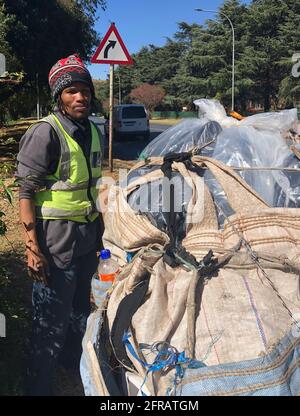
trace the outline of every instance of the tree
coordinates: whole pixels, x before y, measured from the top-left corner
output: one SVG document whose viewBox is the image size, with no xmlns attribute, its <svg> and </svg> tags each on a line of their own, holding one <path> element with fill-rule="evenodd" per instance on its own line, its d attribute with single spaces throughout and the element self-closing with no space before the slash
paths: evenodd
<svg viewBox="0 0 300 416">
<path fill-rule="evenodd" d="M 106 108 L 104 106 L 104 102 L 105 104 L 108 99 L 109 95 L 109 82 L 104 80 L 93 80 L 94 88 L 95 88 L 96 104 L 96 112 L 103 114 L 106 112 Z"/>
<path fill-rule="evenodd" d="M 0 49 L 1 53 L 5 55 L 7 60 L 11 54 L 11 50 L 9 44 L 6 39 L 6 33 L 10 24 L 11 24 L 12 18 L 11 16 L 7 16 L 6 17 L 4 4 L 0 1 Z"/>
<path fill-rule="evenodd" d="M 23 69 L 28 79 L 35 82 L 36 73 L 40 74 L 40 79 L 42 83 L 46 83 L 49 69 L 58 59 L 71 53 L 76 52 L 85 60 L 90 56 L 93 47 L 98 43 L 97 35 L 92 27 L 93 23 L 93 17 L 91 10 L 88 14 L 84 5 L 91 2 L 84 1 L 64 0 L 50 0 L 46 2 L 42 2 L 38 0 L 20 0 L 16 2 L 12 2 L 9 0 L 2 0 L 5 5 L 6 15 L 14 16 L 14 24 L 9 27 L 6 35 L 6 39 L 10 46 L 14 55 L 17 56 L 21 68 L 11 68 L 12 71 Z"/>
<path fill-rule="evenodd" d="M 28 114 L 35 108 L 37 83 L 42 97 L 46 100 L 45 104 L 49 104 L 48 74 L 51 67 L 57 60 L 73 53 L 78 53 L 84 61 L 88 60 L 94 48 L 99 42 L 98 36 L 93 27 L 96 19 L 96 6 L 105 7 L 106 2 L 102 0 L 50 0 L 46 1 L 34 0 L 20 0 L 16 1 L 6 0 L 0 0 L 0 48 L 4 47 L 7 54 L 7 64 L 9 72 L 17 72 L 24 71 L 25 75 L 23 87 L 29 95 L 30 99 L 26 106 Z M 19 108 L 19 98 L 15 96 L 14 107 Z"/>
<path fill-rule="evenodd" d="M 190 25 L 184 22 L 180 22 L 178 26 L 179 30 L 175 34 L 175 39 L 180 42 L 183 52 L 180 60 L 180 64 L 170 83 L 172 87 L 173 95 L 178 97 L 178 105 L 181 107 L 186 106 L 190 109 L 192 109 L 194 99 L 207 96 L 208 92 L 208 82 L 207 77 L 209 73 L 209 69 L 213 64 L 208 65 L 208 62 L 203 63 L 203 56 L 205 60 L 206 53 L 203 49 L 204 42 L 202 37 L 203 33 L 203 28 L 196 24 Z M 164 86 L 166 87 L 167 83 L 165 81 Z"/>
<path fill-rule="evenodd" d="M 299 78 L 296 78 L 292 76 L 288 76 L 282 80 L 280 84 L 278 93 L 279 95 L 279 99 L 282 99 L 287 107 L 295 107 L 300 105 L 300 87 Z"/>
<path fill-rule="evenodd" d="M 300 90 L 299 73 L 294 65 L 296 65 L 297 59 L 296 51 L 299 55 L 299 30 L 296 29 L 300 27 L 300 6 L 299 2 L 294 2 L 288 1 L 288 6 L 287 17 L 284 22 L 280 26 L 279 32 L 283 43 L 288 47 L 284 57 L 280 60 L 280 64 L 285 70 L 287 75 L 281 80 L 279 88 L 279 99 L 284 100 L 287 106 L 299 106 L 300 102 Z M 296 60 L 293 59 L 294 56 Z"/>
<path fill-rule="evenodd" d="M 222 6 L 219 14 L 213 15 L 213 19 L 206 20 L 206 26 L 193 25 L 189 26 L 182 23 L 180 27 L 182 33 L 176 36 L 184 37 L 188 43 L 188 47 L 182 65 L 180 77 L 182 82 L 185 75 L 188 79 L 187 91 L 191 101 L 196 98 L 202 97 L 219 99 L 226 107 L 230 107 L 231 103 L 232 89 L 232 47 L 233 43 L 231 27 L 228 20 L 222 13 L 226 14 L 232 22 L 235 30 L 235 68 L 236 72 L 235 77 L 235 100 L 237 107 L 243 107 L 245 85 L 249 85 L 249 80 L 247 77 L 243 78 L 240 73 L 238 64 L 244 48 L 244 34 L 246 29 L 247 7 L 238 0 L 226 0 Z"/>
<path fill-rule="evenodd" d="M 165 90 L 161 87 L 157 85 L 152 85 L 145 83 L 132 90 L 130 94 L 131 97 L 134 102 L 144 104 L 149 114 L 153 111 L 156 106 L 162 102 L 165 96 Z"/>
<path fill-rule="evenodd" d="M 232 32 L 228 21 L 222 13 L 226 14 L 232 21 L 235 31 L 235 108 L 244 113 L 250 100 L 263 104 L 266 110 L 280 106 L 291 105 L 299 100 L 299 82 L 291 74 L 293 64 L 291 58 L 299 49 L 300 33 L 297 29 L 300 25 L 300 2 L 292 0 L 254 0 L 246 6 L 239 0 L 226 0 L 220 8 L 220 13 L 215 15 L 203 26 L 193 23 L 180 22 L 172 40 L 168 38 L 163 48 L 152 45 L 144 46 L 134 57 L 135 65 L 121 68 L 122 88 L 130 101 L 130 91 L 142 83 L 160 84 L 167 92 L 162 106 L 169 109 L 180 109 L 183 105 L 192 108 L 194 99 L 203 97 L 219 99 L 227 107 L 231 106 L 232 84 Z"/>
<path fill-rule="evenodd" d="M 116 69 L 115 74 L 115 80 L 116 80 L 114 84 L 115 88 L 114 94 L 117 96 L 120 88 L 121 94 L 122 103 L 131 103 L 130 93 L 133 88 L 137 86 L 140 82 L 135 83 L 134 79 L 136 78 L 135 74 L 136 72 L 136 68 L 138 65 L 136 61 L 135 62 L 136 56 L 133 53 L 132 57 L 134 61 L 134 65 L 121 65 Z M 119 83 L 120 81 L 120 85 L 118 85 Z"/>
<path fill-rule="evenodd" d="M 23 73 L 8 73 L 6 70 L 5 76 L 0 76 L 0 126 L 1 128 L 5 120 L 6 111 L 9 106 L 9 104 L 11 97 L 15 92 L 17 88 L 21 83 L 23 78 Z"/>
<path fill-rule="evenodd" d="M 300 39 L 299 31 L 297 31 L 297 22 L 299 26 L 299 20 L 300 6 L 299 1 L 254 0 L 250 5 L 248 9 L 247 20 L 247 31 L 245 31 L 245 49 L 242 57 L 243 75 L 251 79 L 252 83 L 250 90 L 251 95 L 263 100 L 265 112 L 272 107 L 276 108 L 279 103 L 279 91 L 281 82 L 290 75 L 292 68 L 291 56 L 296 49 Z M 289 61 L 288 65 L 284 64 Z"/>
<path fill-rule="evenodd" d="M 202 26 L 194 23 L 179 22 L 177 31 L 172 38 L 167 38 L 164 46 L 160 47 L 150 44 L 133 55 L 134 65 L 120 66 L 116 69 L 115 98 L 119 91 L 118 78 L 123 102 L 128 103 L 132 102 L 131 91 L 143 84 L 158 85 L 164 89 L 166 94 L 161 104 L 162 108 L 180 110 L 183 105 L 192 110 L 194 99 L 203 97 L 219 99 L 227 108 L 231 105 L 232 37 L 231 27 L 226 17 L 221 13 L 215 15 Z M 249 100 L 263 103 L 266 110 L 286 105 L 290 106 L 299 101 L 299 87 L 298 79 L 291 76 L 293 63 L 291 57 L 299 50 L 300 2 L 292 0 L 254 0 L 246 5 L 239 0 L 226 0 L 219 10 L 229 16 L 234 25 L 236 46 L 235 61 L 235 104 L 238 111 L 245 111 Z M 50 66 L 59 58 L 74 52 L 79 53 L 83 59 L 87 59 L 98 42 L 96 33 L 93 28 L 96 17 L 95 12 L 97 6 L 105 7 L 104 0 L 51 0 L 44 2 L 37 0 L 0 0 L 0 51 L 5 50 L 8 55 L 9 71 L 26 71 L 26 77 L 22 87 L 25 108 L 30 112 L 35 107 L 36 73 L 39 72 L 39 84 L 41 93 L 46 99 L 49 92 L 47 85 L 47 77 Z M 10 99 L 8 107 L 11 112 L 20 107 L 20 103 L 15 95 Z M 101 92 L 99 97 L 103 102 L 107 96 Z M 30 14 L 25 12 L 30 9 Z"/>
</svg>

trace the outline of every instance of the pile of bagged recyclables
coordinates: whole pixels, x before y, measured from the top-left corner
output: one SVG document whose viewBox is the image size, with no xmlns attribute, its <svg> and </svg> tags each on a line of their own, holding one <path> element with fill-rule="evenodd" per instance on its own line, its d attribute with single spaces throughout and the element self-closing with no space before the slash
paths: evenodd
<svg viewBox="0 0 300 416">
<path fill-rule="evenodd" d="M 290 149 L 287 142 L 283 137 L 284 133 L 292 129 L 298 124 L 297 109 L 287 110 L 276 113 L 264 113 L 252 116 L 240 121 L 226 115 L 224 107 L 216 100 L 201 99 L 194 102 L 199 109 L 199 119 L 186 119 L 162 133 L 145 148 L 142 154 L 143 156 L 152 157 L 164 156 L 169 153 L 181 153 L 196 148 L 201 149 L 198 154 L 218 160 L 229 166 L 240 168 L 257 168 L 252 170 L 241 170 L 237 172 L 271 207 L 300 207 L 300 190 L 299 171 L 283 171 L 279 168 L 300 168 L 300 161 Z M 204 172 L 204 180 L 213 196 L 216 203 L 220 225 L 224 222 L 224 217 L 217 206 L 220 206 L 228 216 L 233 213 L 226 200 L 226 196 L 210 172 Z M 155 197 L 161 197 L 152 202 L 150 214 L 158 227 L 163 227 L 165 223 L 163 216 L 163 201 L 160 193 L 155 191 L 162 187 L 160 182 L 154 192 Z M 129 204 L 134 209 L 142 208 L 147 211 L 149 205 L 148 200 L 149 194 L 145 190 L 146 184 L 129 196 Z M 138 176 L 144 176 L 151 168 L 145 167 L 130 174 L 128 180 L 129 184 Z M 176 182 L 185 192 L 182 203 L 186 206 L 191 196 L 190 190 L 182 187 L 178 180 L 174 179 L 174 185 L 176 190 Z M 267 170 L 268 166 L 275 170 Z M 175 177 L 181 176 L 174 174 Z"/>
<path fill-rule="evenodd" d="M 300 395 L 300 299 L 299 288 L 300 266 L 300 148 L 283 137 L 299 128 L 296 109 L 254 115 L 240 121 L 227 116 L 221 104 L 215 100 L 200 99 L 194 102 L 199 109 L 199 118 L 185 120 L 163 132 L 146 147 L 125 180 L 111 188 L 108 209 L 104 216 L 105 228 L 104 243 L 122 267 L 119 277 L 102 306 L 91 314 L 83 343 L 81 373 L 86 395 Z"/>
</svg>

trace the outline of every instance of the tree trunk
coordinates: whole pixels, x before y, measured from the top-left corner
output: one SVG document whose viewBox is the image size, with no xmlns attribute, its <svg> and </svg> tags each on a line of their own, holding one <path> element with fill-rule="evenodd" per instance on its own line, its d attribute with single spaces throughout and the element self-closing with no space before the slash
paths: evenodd
<svg viewBox="0 0 300 416">
<path fill-rule="evenodd" d="M 271 105 L 271 88 L 269 72 L 268 70 L 266 74 L 266 79 L 264 91 L 264 111 L 266 112 L 270 111 Z"/>
<path fill-rule="evenodd" d="M 271 106 L 270 99 L 270 94 L 269 92 L 270 90 L 268 86 L 265 90 L 264 95 L 264 112 L 268 112 L 269 111 Z"/>
</svg>

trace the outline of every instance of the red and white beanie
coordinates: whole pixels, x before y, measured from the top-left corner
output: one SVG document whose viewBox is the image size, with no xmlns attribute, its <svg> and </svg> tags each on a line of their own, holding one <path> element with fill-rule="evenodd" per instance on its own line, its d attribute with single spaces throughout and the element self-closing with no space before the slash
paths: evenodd
<svg viewBox="0 0 300 416">
<path fill-rule="evenodd" d="M 82 61 L 76 53 L 65 58 L 59 60 L 51 69 L 49 73 L 48 80 L 52 95 L 55 101 L 63 90 L 71 85 L 76 82 L 81 82 L 86 84 L 90 87 L 93 98 L 95 93 L 91 76 L 88 70 Z"/>
</svg>

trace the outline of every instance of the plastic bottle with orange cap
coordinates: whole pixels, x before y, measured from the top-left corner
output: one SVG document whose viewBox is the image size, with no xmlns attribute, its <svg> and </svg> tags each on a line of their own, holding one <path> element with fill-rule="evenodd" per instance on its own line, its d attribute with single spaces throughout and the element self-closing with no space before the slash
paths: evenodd
<svg viewBox="0 0 300 416">
<path fill-rule="evenodd" d="M 106 297 L 108 291 L 112 286 L 119 272 L 119 265 L 111 256 L 110 250 L 105 249 L 100 252 L 98 269 L 92 280 L 92 292 L 95 305 L 99 308 L 102 304 Z"/>
</svg>

